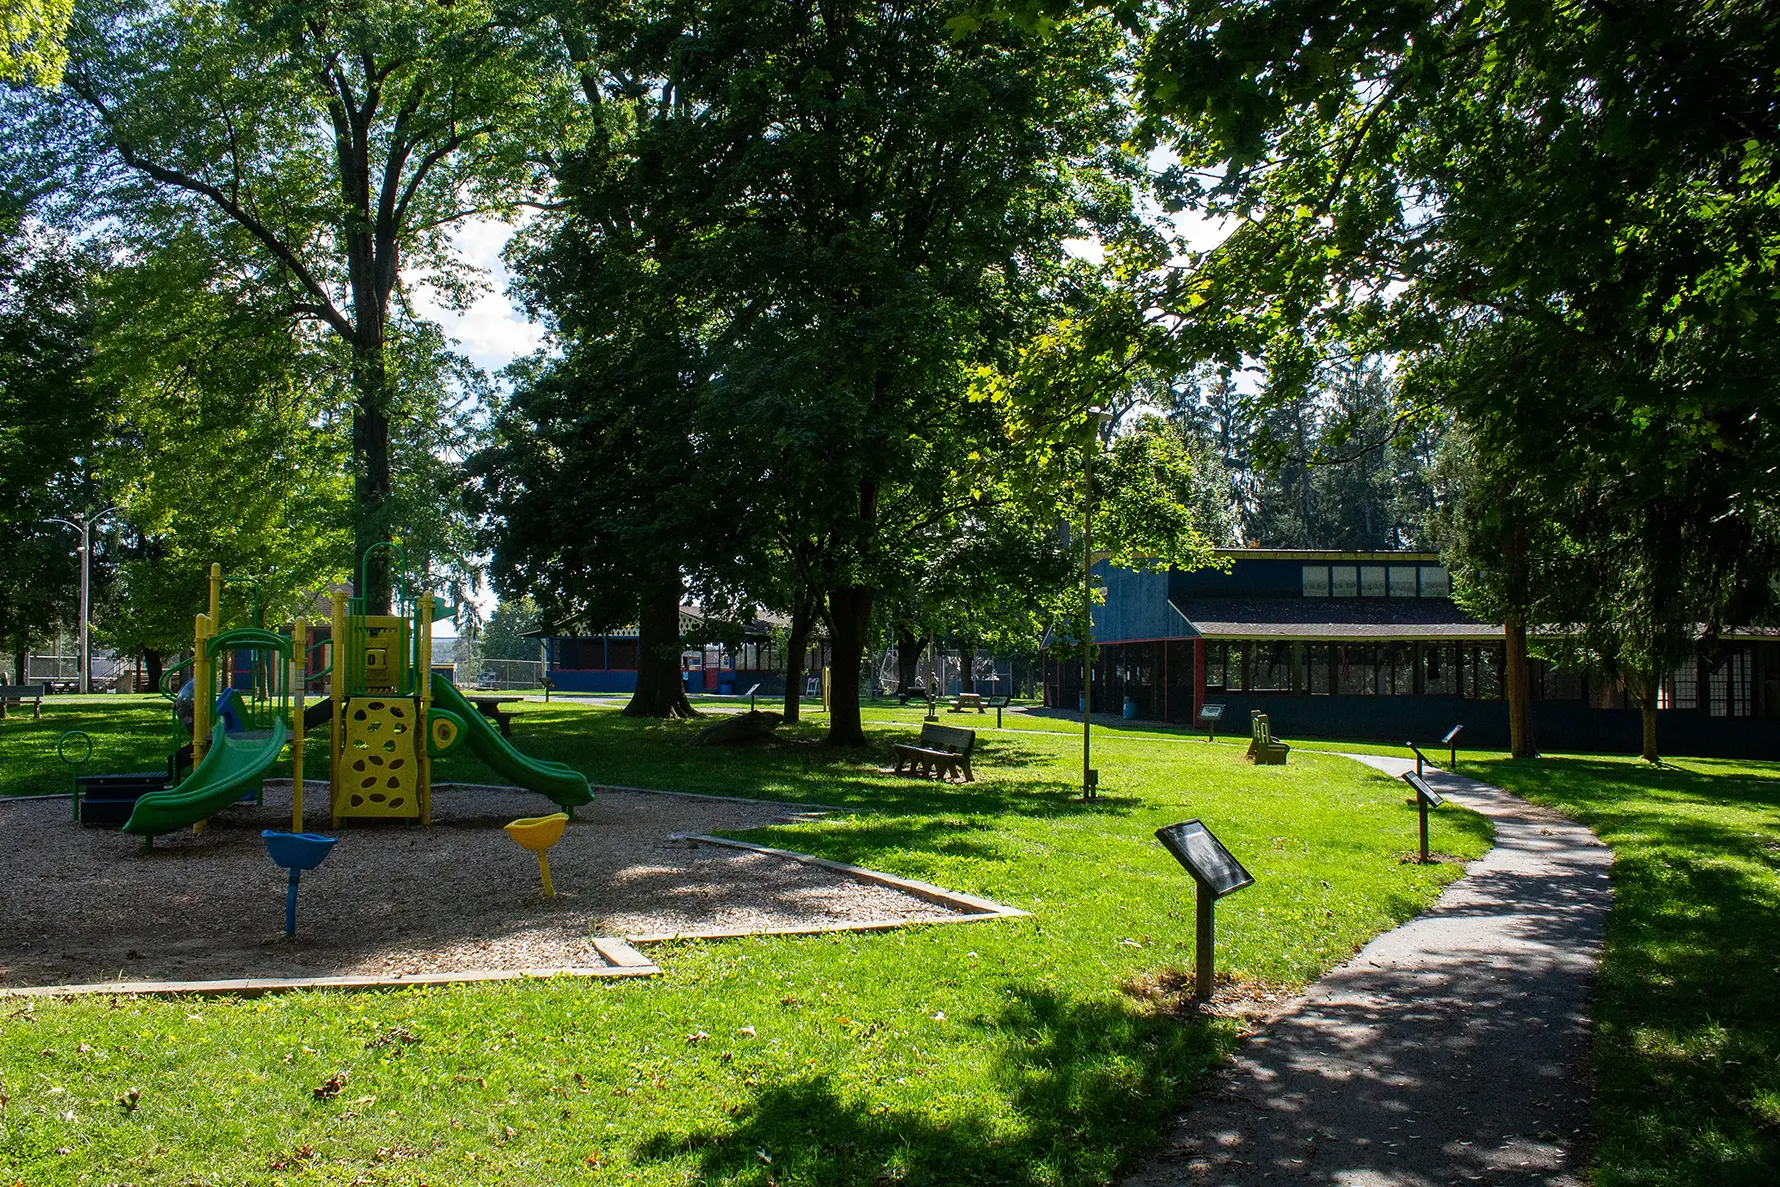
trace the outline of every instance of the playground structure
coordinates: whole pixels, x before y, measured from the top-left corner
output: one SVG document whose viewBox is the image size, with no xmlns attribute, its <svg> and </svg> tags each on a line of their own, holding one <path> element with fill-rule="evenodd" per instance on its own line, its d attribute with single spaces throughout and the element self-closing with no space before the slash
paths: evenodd
<svg viewBox="0 0 1780 1187">
<path fill-rule="evenodd" d="M 395 555 L 396 601 L 391 614 L 369 614 L 362 597 L 333 596 L 331 638 L 311 645 L 307 620 L 297 618 L 288 634 L 265 628 L 256 585 L 252 625 L 220 629 L 221 592 L 226 584 L 243 583 L 211 565 L 209 612 L 195 616 L 193 657 L 168 672 L 164 696 L 179 672 L 190 667 L 191 709 L 189 761 L 177 698 L 173 715 L 174 749 L 165 772 L 79 777 L 88 797 L 84 812 L 76 792 L 76 816 L 88 823 L 114 823 L 128 812 L 122 828 L 147 840 L 188 827 L 201 831 L 206 820 L 244 798 L 259 797 L 264 780 L 290 747 L 293 835 L 304 832 L 303 748 L 307 730 L 330 724 L 330 816 L 336 830 L 349 819 L 431 820 L 432 760 L 465 745 L 489 766 L 524 789 L 540 791 L 566 812 L 592 799 L 587 778 L 566 765 L 532 759 L 513 748 L 442 673 L 431 673 L 433 597 L 410 586 L 399 548 L 384 544 Z M 306 685 L 326 678 L 328 692 L 313 704 L 306 704 Z M 306 672 L 311 653 L 324 648 L 328 663 L 312 676 Z M 360 591 L 373 553 L 367 553 L 360 575 Z"/>
</svg>

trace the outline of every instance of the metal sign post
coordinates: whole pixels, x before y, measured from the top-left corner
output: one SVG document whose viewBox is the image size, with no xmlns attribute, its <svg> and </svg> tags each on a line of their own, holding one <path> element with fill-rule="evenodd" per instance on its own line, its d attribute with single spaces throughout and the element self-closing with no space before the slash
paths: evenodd
<svg viewBox="0 0 1780 1187">
<path fill-rule="evenodd" d="M 1425 756 L 1413 742 L 1406 742 L 1404 745 L 1414 753 L 1416 762 L 1415 774 L 1419 776 L 1423 775 L 1424 769 Z"/>
<path fill-rule="evenodd" d="M 1441 806 L 1444 802 L 1443 797 L 1431 787 L 1418 772 L 1405 774 L 1403 778 L 1416 791 L 1419 816 L 1420 838 L 1420 862 L 1424 864 L 1429 863 L 1429 828 L 1428 815 L 1429 809 Z"/>
<path fill-rule="evenodd" d="M 1464 726 L 1460 724 L 1454 726 L 1441 740 L 1441 744 L 1449 746 L 1449 771 L 1456 771 L 1456 740 L 1462 732 Z"/>
<path fill-rule="evenodd" d="M 1210 1001 L 1215 974 L 1215 904 L 1218 899 L 1253 884 L 1254 878 L 1199 820 L 1195 819 L 1157 829 L 1156 837 L 1192 876 L 1196 884 L 1196 951 L 1195 996 L 1200 1001 Z"/>
<path fill-rule="evenodd" d="M 755 683 L 744 693 L 750 698 L 750 711 L 755 711 L 755 696 L 761 684 Z"/>
<path fill-rule="evenodd" d="M 1207 725 L 1208 729 L 1207 742 L 1212 742 L 1215 737 L 1215 729 L 1217 724 L 1222 718 L 1225 706 L 1221 704 L 1204 704 L 1199 711 L 1199 719 Z"/>
</svg>

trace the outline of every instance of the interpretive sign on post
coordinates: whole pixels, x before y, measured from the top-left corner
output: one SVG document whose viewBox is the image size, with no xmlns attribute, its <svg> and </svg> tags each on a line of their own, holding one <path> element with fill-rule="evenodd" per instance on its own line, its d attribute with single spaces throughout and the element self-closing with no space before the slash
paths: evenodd
<svg viewBox="0 0 1780 1187">
<path fill-rule="evenodd" d="M 1223 715 L 1225 706 L 1221 704 L 1205 704 L 1199 711 L 1199 719 L 1208 725 L 1208 742 L 1214 740 L 1216 724 L 1220 721 Z"/>
<path fill-rule="evenodd" d="M 1411 772 L 1402 776 L 1416 792 L 1419 817 L 1420 835 L 1420 861 L 1425 864 L 1429 861 L 1429 835 L 1428 812 L 1430 808 L 1437 808 L 1444 803 L 1443 797 L 1431 787 L 1419 773 Z"/>
<path fill-rule="evenodd" d="M 1156 837 L 1192 876 L 1196 885 L 1196 961 L 1195 996 L 1202 1001 L 1211 999 L 1214 978 L 1215 904 L 1218 899 L 1253 884 L 1254 878 L 1201 821 L 1195 819 L 1157 829 Z"/>
<path fill-rule="evenodd" d="M 1454 726 L 1441 740 L 1441 744 L 1449 746 L 1449 771 L 1456 771 L 1456 740 L 1463 731 L 1464 726 L 1460 724 Z"/>
<path fill-rule="evenodd" d="M 754 711 L 755 707 L 755 696 L 760 686 L 760 683 L 754 683 L 743 695 L 749 696 L 750 702 L 750 711 Z"/>
</svg>

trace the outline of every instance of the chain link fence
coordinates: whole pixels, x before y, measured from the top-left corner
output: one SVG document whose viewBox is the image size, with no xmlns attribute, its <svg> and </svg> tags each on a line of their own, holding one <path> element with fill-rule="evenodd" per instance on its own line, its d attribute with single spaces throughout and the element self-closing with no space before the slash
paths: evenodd
<svg viewBox="0 0 1780 1187">
<path fill-rule="evenodd" d="M 537 689 L 542 687 L 544 678 L 544 663 L 537 660 L 484 659 L 469 665 L 458 664 L 457 677 L 459 682 L 473 688 L 491 690 Z"/>
</svg>

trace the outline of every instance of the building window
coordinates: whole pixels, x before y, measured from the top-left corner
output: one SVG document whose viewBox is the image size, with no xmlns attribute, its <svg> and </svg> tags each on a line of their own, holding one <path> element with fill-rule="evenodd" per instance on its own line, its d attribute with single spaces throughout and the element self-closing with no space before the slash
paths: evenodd
<svg viewBox="0 0 1780 1187">
<path fill-rule="evenodd" d="M 1311 644 L 1308 649 L 1308 669 L 1307 689 L 1311 695 L 1327 695 L 1332 692 L 1331 677 L 1331 653 L 1334 649 L 1326 644 Z"/>
<path fill-rule="evenodd" d="M 1583 700 L 1585 696 L 1584 680 L 1582 671 L 1570 668 L 1563 668 L 1549 662 L 1540 662 L 1541 670 L 1537 686 L 1542 700 Z"/>
<path fill-rule="evenodd" d="M 1304 597 L 1328 597 L 1330 592 L 1330 570 L 1328 566 L 1307 565 L 1302 567 L 1302 588 Z"/>
<path fill-rule="evenodd" d="M 1698 710 L 1698 662 L 1689 662 L 1676 668 L 1658 689 L 1658 710 Z"/>
<path fill-rule="evenodd" d="M 1399 642 L 1381 645 L 1378 672 L 1378 691 L 1380 695 L 1408 696 L 1415 693 L 1415 677 L 1414 650 L 1411 644 Z"/>
<path fill-rule="evenodd" d="M 1445 645 L 1424 646 L 1421 651 L 1423 686 L 1425 695 L 1457 695 L 1459 690 L 1458 669 L 1455 657 L 1455 648 Z"/>
<path fill-rule="evenodd" d="M 1712 717 L 1746 717 L 1751 715 L 1751 649 L 1744 647 L 1732 649 L 1725 658 L 1708 672 L 1708 711 Z"/>
<path fill-rule="evenodd" d="M 1413 566 L 1392 566 L 1388 568 L 1388 592 L 1390 597 L 1414 597 L 1418 595 L 1417 567 Z"/>
<path fill-rule="evenodd" d="M 1424 597 L 1446 598 L 1451 596 L 1450 574 L 1443 566 L 1421 566 L 1420 571 L 1420 595 Z"/>
<path fill-rule="evenodd" d="M 638 642 L 634 639 L 609 639 L 607 643 L 607 668 L 614 670 L 635 670 L 638 665 Z"/>
<path fill-rule="evenodd" d="M 1247 643 L 1229 643 L 1227 647 L 1225 667 L 1225 688 L 1231 691 L 1243 691 L 1245 687 L 1245 663 Z"/>
<path fill-rule="evenodd" d="M 1462 695 L 1469 699 L 1497 700 L 1502 698 L 1504 654 L 1501 644 L 1471 644 L 1460 648 L 1460 682 Z"/>
<path fill-rule="evenodd" d="M 1330 568 L 1331 588 L 1331 595 L 1337 597 L 1355 597 L 1359 594 L 1357 571 L 1353 566 L 1334 566 Z"/>
<path fill-rule="evenodd" d="M 1360 597 L 1385 597 L 1387 592 L 1386 566 L 1360 566 Z"/>
<path fill-rule="evenodd" d="M 1225 681 L 1225 645 L 1221 643 L 1206 643 L 1204 647 L 1205 661 L 1205 670 L 1204 681 L 1206 689 L 1223 689 Z"/>
<path fill-rule="evenodd" d="M 1336 687 L 1340 695 L 1376 695 L 1377 647 L 1372 645 L 1347 645 L 1339 648 L 1339 663 Z"/>
<path fill-rule="evenodd" d="M 1284 643 L 1255 643 L 1250 645 L 1252 657 L 1249 691 L 1264 692 L 1288 692 L 1292 690 L 1291 669 L 1291 645 Z"/>
</svg>

